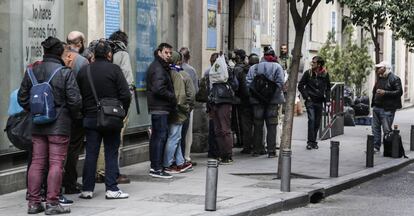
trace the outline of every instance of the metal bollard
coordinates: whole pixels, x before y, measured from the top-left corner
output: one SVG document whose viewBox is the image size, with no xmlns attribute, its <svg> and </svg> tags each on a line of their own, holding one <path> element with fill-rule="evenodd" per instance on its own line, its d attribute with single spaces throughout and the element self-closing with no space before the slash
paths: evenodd
<svg viewBox="0 0 414 216">
<path fill-rule="evenodd" d="M 206 185 L 205 202 L 205 210 L 208 211 L 216 211 L 217 193 L 218 171 L 218 161 L 214 159 L 209 159 L 207 163 Z"/>
<path fill-rule="evenodd" d="M 291 165 L 291 150 L 289 149 L 283 149 L 281 154 L 282 158 L 281 185 L 281 191 L 284 192 L 290 192 L 290 183 Z"/>
<path fill-rule="evenodd" d="M 330 177 L 338 177 L 338 173 L 339 159 L 339 144 L 341 144 L 337 141 L 331 141 L 331 149 L 330 166 Z"/>
<path fill-rule="evenodd" d="M 411 125 L 410 141 L 410 151 L 414 151 L 414 125 Z"/>
<path fill-rule="evenodd" d="M 367 138 L 367 142 L 366 159 L 366 167 L 373 167 L 374 165 L 374 136 L 372 135 L 368 135 Z"/>
</svg>

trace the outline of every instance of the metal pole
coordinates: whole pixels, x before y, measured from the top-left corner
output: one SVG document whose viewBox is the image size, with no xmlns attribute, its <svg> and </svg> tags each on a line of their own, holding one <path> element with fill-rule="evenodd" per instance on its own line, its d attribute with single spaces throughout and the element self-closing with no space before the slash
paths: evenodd
<svg viewBox="0 0 414 216">
<path fill-rule="evenodd" d="M 411 125 L 410 141 L 410 151 L 414 151 L 414 125 Z"/>
<path fill-rule="evenodd" d="M 217 193 L 218 171 L 218 161 L 214 159 L 209 159 L 207 163 L 206 185 L 205 202 L 205 210 L 208 211 L 216 211 Z"/>
<path fill-rule="evenodd" d="M 284 192 L 290 192 L 290 183 L 291 165 L 291 150 L 289 149 L 283 149 L 281 154 L 282 158 L 282 162 L 281 181 L 281 191 Z"/>
<path fill-rule="evenodd" d="M 367 142 L 366 159 L 366 167 L 373 167 L 374 165 L 374 136 L 372 135 L 368 135 L 367 138 Z"/>
<path fill-rule="evenodd" d="M 338 177 L 338 173 L 339 159 L 339 144 L 341 144 L 337 141 L 331 141 L 331 149 L 330 166 L 330 177 Z"/>
</svg>

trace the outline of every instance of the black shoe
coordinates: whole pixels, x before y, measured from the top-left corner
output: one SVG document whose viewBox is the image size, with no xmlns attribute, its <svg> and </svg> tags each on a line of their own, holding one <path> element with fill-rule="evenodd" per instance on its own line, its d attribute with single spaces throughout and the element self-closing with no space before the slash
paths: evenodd
<svg viewBox="0 0 414 216">
<path fill-rule="evenodd" d="M 276 156 L 276 152 L 269 152 L 268 154 L 268 158 L 275 158 Z"/>
<path fill-rule="evenodd" d="M 308 150 L 310 150 L 314 147 L 310 144 L 307 144 L 306 149 Z"/>
<path fill-rule="evenodd" d="M 69 187 L 64 187 L 64 194 L 77 194 L 81 193 L 81 191 L 78 187 L 74 186 L 67 186 Z"/>
<path fill-rule="evenodd" d="M 317 143 L 316 143 L 312 145 L 313 150 L 314 149 L 318 149 L 319 148 Z"/>
<path fill-rule="evenodd" d="M 61 195 L 59 197 L 59 203 L 64 206 L 72 205 L 73 204 L 73 200 L 67 199 L 65 196 Z"/>
<path fill-rule="evenodd" d="M 243 150 L 239 153 L 244 154 L 251 154 L 251 150 L 249 149 L 243 148 Z"/>
<path fill-rule="evenodd" d="M 47 204 L 46 207 L 45 214 L 48 215 L 52 215 L 63 214 L 70 213 L 71 211 L 69 207 L 65 207 L 59 204 Z"/>
<path fill-rule="evenodd" d="M 28 212 L 26 213 L 31 214 L 37 214 L 43 212 L 45 210 L 43 206 L 39 203 L 40 204 L 29 205 L 28 210 Z"/>
</svg>

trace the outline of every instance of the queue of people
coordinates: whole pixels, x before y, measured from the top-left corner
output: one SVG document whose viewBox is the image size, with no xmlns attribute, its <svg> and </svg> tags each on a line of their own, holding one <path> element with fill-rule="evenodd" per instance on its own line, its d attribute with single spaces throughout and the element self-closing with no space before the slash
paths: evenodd
<svg viewBox="0 0 414 216">
<path fill-rule="evenodd" d="M 119 189 L 118 184 L 130 183 L 128 176 L 120 173 L 119 158 L 132 97 L 135 92 L 130 56 L 127 51 L 128 37 L 123 31 L 114 32 L 108 39 L 95 40 L 85 47 L 85 38 L 82 32 L 74 31 L 67 34 L 66 43 L 51 36 L 41 43 L 44 53 L 43 59 L 28 66 L 18 93 L 18 104 L 33 116 L 32 146 L 29 156 L 27 186 L 28 214 L 35 214 L 45 211 L 47 215 L 70 213 L 69 205 L 73 203 L 61 194 L 78 194 L 81 199 L 93 199 L 96 182 L 105 182 L 105 199 L 126 199 L 130 195 Z M 262 59 L 256 54 L 247 55 L 243 49 L 236 49 L 231 56 L 220 53 L 213 53 L 210 58 L 211 67 L 207 68 L 199 81 L 196 70 L 189 64 L 190 51 L 186 46 L 176 51 L 169 43 L 161 43 L 154 52 L 154 60 L 148 67 L 146 80 L 148 108 L 152 127 L 149 144 L 150 164 L 149 175 L 155 178 L 170 179 L 173 175 L 191 171 L 196 164 L 191 159 L 193 112 L 195 101 L 206 103 L 206 112 L 209 118 L 208 157 L 216 159 L 223 165 L 233 164 L 233 148 L 235 143 L 244 149 L 240 153 L 257 156 L 266 154 L 269 159 L 277 156 L 277 130 L 286 96 L 286 86 L 291 62 L 285 45 L 281 46 L 281 56 L 277 57 L 272 47 L 265 47 Z M 312 60 L 312 68 L 304 73 L 298 84 L 298 89 L 305 102 L 308 118 L 308 135 L 306 149 L 318 149 L 316 136 L 320 125 L 323 104 L 330 105 L 330 80 L 321 57 L 315 56 Z M 401 107 L 401 102 L 388 103 L 389 99 L 402 94 L 400 79 L 391 73 L 386 63 L 376 64 L 379 79 L 374 88 L 374 119 L 373 128 L 376 152 L 381 147 L 381 125 L 385 134 L 389 133 L 395 110 Z M 114 130 L 103 130 L 102 118 L 121 118 L 121 125 Z M 86 153 L 82 176 L 82 184 L 78 183 L 77 163 L 84 148 Z M 112 109 L 106 111 L 106 104 Z M 234 132 L 238 141 L 234 140 Z"/>
</svg>

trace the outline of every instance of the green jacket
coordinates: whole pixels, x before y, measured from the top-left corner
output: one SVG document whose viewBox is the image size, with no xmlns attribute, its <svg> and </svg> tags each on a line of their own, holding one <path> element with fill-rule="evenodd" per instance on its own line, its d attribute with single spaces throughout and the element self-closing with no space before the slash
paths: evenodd
<svg viewBox="0 0 414 216">
<path fill-rule="evenodd" d="M 191 78 L 189 74 L 183 70 L 178 71 L 173 69 L 170 72 L 172 80 L 177 101 L 177 105 L 176 110 L 169 115 L 169 124 L 180 124 L 184 122 L 188 118 L 189 114 L 194 107 L 195 95 L 195 88 Z"/>
</svg>

